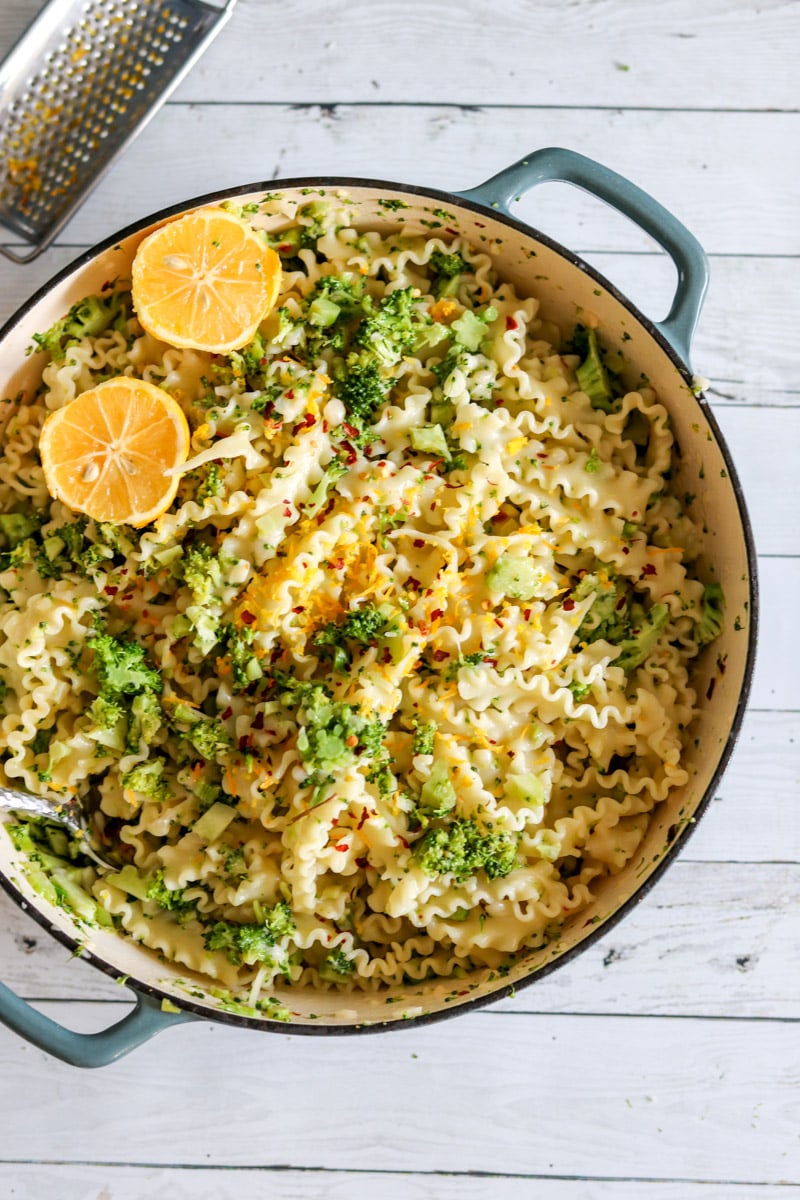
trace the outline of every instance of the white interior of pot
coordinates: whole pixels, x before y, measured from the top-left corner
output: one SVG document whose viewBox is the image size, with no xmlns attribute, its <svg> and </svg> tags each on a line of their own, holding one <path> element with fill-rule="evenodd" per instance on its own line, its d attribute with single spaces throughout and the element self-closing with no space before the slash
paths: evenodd
<svg viewBox="0 0 800 1200">
<path fill-rule="evenodd" d="M 688 740 L 684 762 L 691 780 L 684 788 L 674 790 L 656 810 L 640 850 L 624 870 L 598 887 L 596 901 L 567 924 L 559 941 L 518 960 L 507 973 L 480 971 L 456 980 L 434 981 L 373 994 L 287 991 L 281 996 L 299 1025 L 357 1025 L 408 1018 L 440 1010 L 450 1010 L 520 981 L 563 955 L 595 931 L 633 897 L 682 836 L 705 795 L 727 745 L 744 682 L 750 641 L 750 582 L 742 520 L 727 466 L 704 410 L 670 358 L 636 317 L 592 276 L 543 243 L 487 215 L 448 203 L 442 237 L 458 232 L 493 255 L 500 277 L 511 281 L 522 295 L 534 295 L 541 301 L 541 314 L 569 333 L 577 320 L 597 319 L 606 343 L 620 350 L 631 365 L 629 384 L 635 385 L 643 372 L 670 413 L 681 457 L 674 488 L 697 495 L 690 512 L 704 529 L 704 549 L 697 568 L 702 579 L 721 581 L 727 602 L 724 634 L 700 657 L 695 680 L 700 714 Z M 51 907 L 30 889 L 8 838 L 0 838 L 0 870 L 50 923 L 72 936 L 118 973 L 206 1009 L 211 1016 L 220 1010 L 220 1001 L 207 993 L 208 979 L 187 973 L 112 931 L 79 929 L 68 913 Z M 131 258 L 146 228 L 74 271 L 44 295 L 6 337 L 0 355 L 0 395 L 8 397 L 36 388 L 43 356 L 25 354 L 33 333 L 47 328 L 78 299 L 97 291 L 108 280 L 128 277 Z M 356 187 L 347 189 L 356 227 L 425 233 L 443 202 L 406 192 Z M 299 206 L 317 197 L 293 188 L 281 194 Z M 393 213 L 377 204 L 378 199 L 401 199 L 408 207 Z M 236 198 L 237 204 L 261 198 L 256 194 Z"/>
</svg>

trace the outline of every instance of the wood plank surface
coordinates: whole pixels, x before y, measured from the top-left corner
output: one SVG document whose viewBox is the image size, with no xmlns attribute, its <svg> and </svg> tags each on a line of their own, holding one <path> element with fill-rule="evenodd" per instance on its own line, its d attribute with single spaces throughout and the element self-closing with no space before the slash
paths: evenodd
<svg viewBox="0 0 800 1200">
<path fill-rule="evenodd" d="M 632 0 L 589 0 L 565 5 L 557 0 L 508 0 L 494 13 L 478 0 L 408 0 L 401 8 L 384 0 L 349 0 L 345 8 L 334 0 L 295 0 L 290 13 L 278 0 L 239 0 L 234 18 L 179 90 L 181 98 L 198 102 L 223 98 L 248 103 L 255 98 L 282 102 L 383 100 L 402 104 L 410 98 L 431 102 L 549 105 L 568 93 L 575 106 L 755 108 L 797 108 L 797 87 L 785 46 L 797 32 L 795 5 L 787 0 L 664 0 L 655 7 Z M 41 5 L 41 0 L 4 0 L 0 17 L 0 47 L 9 46 Z"/>
<path fill-rule="evenodd" d="M 511 0 L 499 7 L 472 0 L 293 0 L 241 0 L 221 37 L 70 223 L 57 246 L 24 269 L 0 259 L 0 321 L 80 250 L 163 205 L 221 186 L 293 175 L 356 175 L 449 189 L 470 187 L 537 146 L 562 144 L 581 151 L 631 177 L 686 223 L 711 255 L 712 282 L 692 352 L 742 480 L 758 548 L 762 611 L 759 651 L 750 703 L 736 749 L 706 817 L 663 879 L 615 929 L 562 969 L 494 1006 L 440 1025 L 381 1037 L 321 1039 L 263 1035 L 205 1023 L 169 1031 L 106 1071 L 77 1074 L 0 1027 L 0 1196 L 16 1200 L 263 1200 L 762 1200 L 800 1197 L 800 724 L 795 599 L 800 593 L 800 387 L 797 364 L 800 161 L 800 2 L 787 0 Z M 514 212 L 585 257 L 655 320 L 670 305 L 675 269 L 637 227 L 576 189 L 553 183 L 528 194 Z M 130 994 L 67 952 L 0 893 L 0 978 L 72 1028 L 99 1029 L 121 1017 Z M 43 0 L 0 0 L 0 56 L 41 6 Z"/>
<path fill-rule="evenodd" d="M 39 1200 L 43 1197 L 55 1197 L 59 1200 L 141 1200 L 145 1197 L 167 1197 L 171 1200 L 314 1200 L 428 1200 L 532 1200 L 626 1200 L 777 1200 L 798 1200 L 799 1187 L 751 1183 L 632 1180 L 581 1180 L 533 1175 L 512 1176 L 495 1173 L 475 1175 L 455 1170 L 434 1172 L 326 1170 L 322 1169 L 197 1167 L 190 1170 L 147 1165 L 133 1166 L 52 1163 L 36 1164 L 0 1162 L 0 1187 L 11 1200 Z"/>
<path fill-rule="evenodd" d="M 796 166 L 786 147 L 798 142 L 800 113 L 769 113 L 552 108 L 533 117 L 526 108 L 480 109 L 441 105 L 403 106 L 236 105 L 226 104 L 170 104 L 149 125 L 64 230 L 63 241 L 92 244 L 139 216 L 184 199 L 223 187 L 281 178 L 329 175 L 391 180 L 449 190 L 470 188 L 541 145 L 564 145 L 596 158 L 629 177 L 665 205 L 694 232 L 709 253 L 800 254 L 800 226 L 796 221 Z M 513 212 L 566 245 L 606 251 L 653 249 L 653 242 L 633 224 L 579 190 L 562 184 L 545 184 L 522 199 Z"/>
<path fill-rule="evenodd" d="M 617 1178 L 721 1180 L 776 1184 L 800 1175 L 800 1081 L 796 1025 L 774 1020 L 749 1022 L 745 1053 L 740 1020 L 477 1013 L 427 1028 L 410 1027 L 382 1038 L 325 1039 L 259 1034 L 206 1023 L 172 1029 L 105 1071 L 84 1073 L 77 1088 L 74 1069 L 50 1060 L 6 1031 L 0 1031 L 4 1083 L 15 1099 L 4 1120 L 3 1143 L 17 1160 L 139 1162 L 155 1165 L 304 1166 L 337 1170 L 494 1171 L 500 1162 L 506 1174 L 602 1176 L 613 1162 Z M 107 1021 L 106 1006 L 45 1004 L 42 1011 L 85 1032 Z"/>
</svg>

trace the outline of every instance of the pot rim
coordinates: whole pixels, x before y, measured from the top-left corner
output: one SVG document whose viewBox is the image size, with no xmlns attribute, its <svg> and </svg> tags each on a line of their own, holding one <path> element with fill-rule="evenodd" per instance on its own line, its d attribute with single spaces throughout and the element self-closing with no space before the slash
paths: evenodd
<svg viewBox="0 0 800 1200">
<path fill-rule="evenodd" d="M 488 217 L 539 242 L 598 283 L 628 311 L 667 356 L 695 398 L 722 454 L 735 498 L 745 546 L 749 585 L 748 643 L 741 688 L 730 729 L 709 784 L 693 812 L 691 821 L 668 843 L 658 864 L 621 906 L 565 952 L 516 981 L 455 1004 L 408 1019 L 403 1017 L 352 1025 L 281 1021 L 209 1008 L 129 976 L 85 946 L 81 939 L 51 924 L 44 912 L 33 904 L 0 869 L 0 886 L 21 909 L 74 954 L 135 993 L 179 1007 L 188 1017 L 267 1032 L 324 1036 L 383 1032 L 431 1024 L 505 999 L 563 966 L 607 934 L 643 900 L 683 848 L 709 806 L 738 739 L 751 688 L 758 639 L 759 591 L 755 542 L 740 480 L 724 437 L 703 392 L 694 393 L 694 374 L 652 319 L 643 314 L 619 289 L 593 266 L 554 239 L 499 208 L 489 207 L 451 192 L 390 181 L 343 176 L 310 176 L 256 182 L 213 191 L 167 206 L 128 225 L 81 253 L 34 292 L 0 328 L 0 344 L 40 300 L 78 269 L 89 265 L 97 256 L 150 225 L 194 208 L 253 193 L 307 189 L 363 188 L 400 193 L 438 201 Z"/>
</svg>

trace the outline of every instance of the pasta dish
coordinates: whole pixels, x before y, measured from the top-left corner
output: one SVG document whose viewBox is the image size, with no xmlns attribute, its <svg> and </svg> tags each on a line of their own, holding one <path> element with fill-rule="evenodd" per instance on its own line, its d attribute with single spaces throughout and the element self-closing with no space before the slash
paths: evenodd
<svg viewBox="0 0 800 1200">
<path fill-rule="evenodd" d="M 45 363 L 38 393 L 17 404 L 7 424 L 0 473 L 0 771 L 10 785 L 53 796 L 80 796 L 93 811 L 115 871 L 93 866 L 61 828 L 19 817 L 8 827 L 41 892 L 85 922 L 111 926 L 261 1012 L 297 987 L 368 989 L 504 966 L 514 954 L 546 944 L 636 852 L 655 806 L 688 781 L 681 754 L 696 710 L 692 661 L 721 628 L 722 589 L 692 570 L 700 543 L 687 498 L 670 488 L 675 452 L 667 411 L 645 379 L 630 387 L 631 370 L 587 313 L 571 330 L 553 326 L 535 300 L 498 278 L 488 250 L 434 228 L 418 234 L 360 232 L 349 225 L 345 199 L 307 203 L 270 241 L 281 262 L 280 295 L 247 343 L 226 353 L 170 344 L 144 327 L 127 280 L 116 281 L 36 338 Z M 39 445 L 45 420 L 111 379 L 151 384 L 179 407 L 192 439 L 177 467 L 159 471 L 175 491 L 163 512 L 145 523 L 96 519 L 54 497 L 45 477 Z M 281 213 L 279 195 L 263 201 L 262 212 Z"/>
</svg>

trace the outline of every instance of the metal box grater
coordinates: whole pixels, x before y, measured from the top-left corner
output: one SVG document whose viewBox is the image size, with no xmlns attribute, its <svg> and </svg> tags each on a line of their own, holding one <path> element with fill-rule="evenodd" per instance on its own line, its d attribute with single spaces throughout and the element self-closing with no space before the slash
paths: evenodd
<svg viewBox="0 0 800 1200">
<path fill-rule="evenodd" d="M 236 0 L 220 0 L 219 5 L 203 0 L 51 0 L 0 65 L 0 227 L 31 246 L 22 254 L 0 243 L 0 251 L 17 262 L 27 262 L 42 252 L 121 151 L 150 119 L 230 16 Z"/>
</svg>

